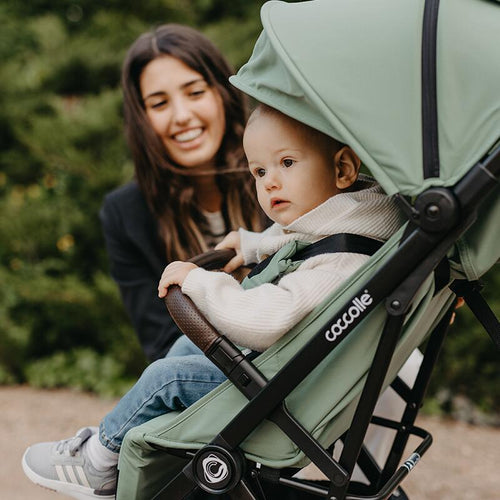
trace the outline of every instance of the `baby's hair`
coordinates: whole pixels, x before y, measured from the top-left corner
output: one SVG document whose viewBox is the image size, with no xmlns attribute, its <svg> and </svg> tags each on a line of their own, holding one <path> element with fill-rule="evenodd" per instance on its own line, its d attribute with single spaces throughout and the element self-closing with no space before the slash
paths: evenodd
<svg viewBox="0 0 500 500">
<path fill-rule="evenodd" d="M 257 117 L 260 115 L 269 115 L 288 120 L 296 128 L 310 139 L 312 143 L 332 154 L 333 154 L 340 150 L 344 145 L 332 137 L 283 113 L 275 108 L 263 103 L 259 103 L 251 114 L 247 122 L 247 126 Z"/>
</svg>

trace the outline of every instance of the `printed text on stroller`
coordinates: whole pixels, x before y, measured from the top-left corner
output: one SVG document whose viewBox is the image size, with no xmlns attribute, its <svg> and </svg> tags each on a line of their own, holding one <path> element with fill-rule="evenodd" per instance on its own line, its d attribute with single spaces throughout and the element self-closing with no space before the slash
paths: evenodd
<svg viewBox="0 0 500 500">
<path fill-rule="evenodd" d="M 345 313 L 335 322 L 331 326 L 325 333 L 325 338 L 330 342 L 335 341 L 348 327 L 357 318 L 362 314 L 373 301 L 372 297 L 366 289 L 359 297 L 355 297 L 351 302 L 351 304 Z"/>
</svg>

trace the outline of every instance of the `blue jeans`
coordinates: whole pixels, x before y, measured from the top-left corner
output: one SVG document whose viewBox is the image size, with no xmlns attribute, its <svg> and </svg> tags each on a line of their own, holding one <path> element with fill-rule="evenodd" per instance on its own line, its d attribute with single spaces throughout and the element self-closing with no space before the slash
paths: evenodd
<svg viewBox="0 0 500 500">
<path fill-rule="evenodd" d="M 171 411 L 181 411 L 188 407 L 222 383 L 226 378 L 220 370 L 186 337 L 182 336 L 177 340 L 164 358 L 155 361 L 147 367 L 135 385 L 120 400 L 112 411 L 105 416 L 100 425 L 99 437 L 102 444 L 112 451 L 119 452 L 124 437 L 128 430 L 144 423 L 156 417 Z"/>
</svg>

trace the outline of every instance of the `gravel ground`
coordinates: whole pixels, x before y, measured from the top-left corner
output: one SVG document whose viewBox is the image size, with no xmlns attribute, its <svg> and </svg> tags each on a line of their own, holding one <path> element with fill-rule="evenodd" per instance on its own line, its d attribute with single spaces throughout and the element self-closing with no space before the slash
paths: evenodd
<svg viewBox="0 0 500 500">
<path fill-rule="evenodd" d="M 0 459 L 4 466 L 0 468 L 0 500 L 56 500 L 63 497 L 34 485 L 24 476 L 20 463 L 23 452 L 28 445 L 40 441 L 49 441 L 71 436 L 80 427 L 90 424 L 97 424 L 102 416 L 113 407 L 114 401 L 100 399 L 94 396 L 66 390 L 51 391 L 34 389 L 27 387 L 2 387 L 0 391 Z M 500 495 L 500 428 L 471 426 L 464 423 L 421 416 L 417 423 L 433 435 L 435 442 L 404 483 L 404 487 L 412 500 L 500 500 Z"/>
</svg>

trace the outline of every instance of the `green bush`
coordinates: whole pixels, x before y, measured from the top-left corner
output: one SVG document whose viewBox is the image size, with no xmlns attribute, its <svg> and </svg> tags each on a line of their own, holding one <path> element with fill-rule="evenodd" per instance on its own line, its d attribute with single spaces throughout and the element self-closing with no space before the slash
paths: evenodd
<svg viewBox="0 0 500 500">
<path fill-rule="evenodd" d="M 127 47 L 142 32 L 163 22 L 184 22 L 202 29 L 222 50 L 237 68 L 246 60 L 260 31 L 259 9 L 263 0 L 148 0 L 140 2 L 129 0 L 83 0 L 75 4 L 64 0 L 39 0 L 28 2 L 5 0 L 0 5 L 0 77 L 2 84 L 0 101 L 0 284 L 0 384 L 28 383 L 41 387 L 71 386 L 106 394 L 119 394 L 141 372 L 146 363 L 121 303 L 117 289 L 110 277 L 98 216 L 99 207 L 106 192 L 131 179 L 133 170 L 123 136 L 120 86 L 120 69 Z M 430 387 L 431 396 L 446 388 L 450 398 L 457 394 L 465 395 L 485 410 L 500 412 L 500 379 L 497 354 L 491 343 L 464 307 L 445 345 Z M 494 268 L 486 278 L 495 311 L 499 311 L 500 272 Z M 446 412 L 446 402 L 440 402 L 440 409 Z"/>
<path fill-rule="evenodd" d="M 109 354 L 102 355 L 89 348 L 81 348 L 65 352 L 58 351 L 48 357 L 30 363 L 25 370 L 28 383 L 34 387 L 45 388 L 70 387 L 85 391 L 92 391 L 107 397 L 119 396 L 126 392 L 134 382 L 134 378 L 127 375 L 122 364 Z"/>
</svg>

